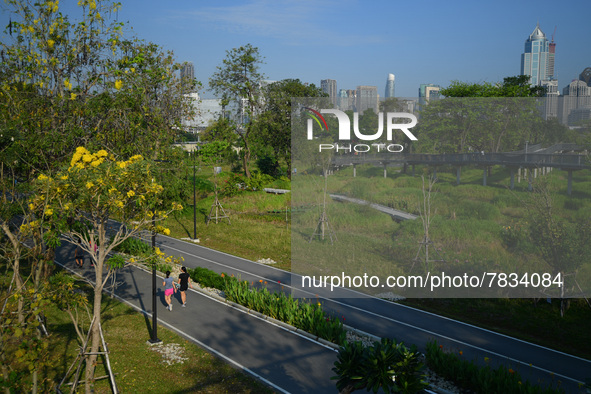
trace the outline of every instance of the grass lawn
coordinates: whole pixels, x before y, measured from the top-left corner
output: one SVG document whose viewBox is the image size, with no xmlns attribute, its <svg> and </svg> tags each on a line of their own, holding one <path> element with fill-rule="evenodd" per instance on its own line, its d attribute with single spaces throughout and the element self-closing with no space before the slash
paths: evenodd
<svg viewBox="0 0 591 394">
<path fill-rule="evenodd" d="M 281 269 L 290 270 L 291 264 L 290 214 L 285 210 L 290 208 L 290 194 L 276 195 L 260 191 L 256 192 L 246 192 L 233 197 L 220 197 L 221 204 L 229 219 L 220 219 L 217 224 L 212 220 L 207 226 L 206 219 L 214 202 L 214 198 L 210 195 L 197 201 L 197 237 L 200 241 L 200 245 L 255 261 L 270 258 L 278 263 L 274 266 Z M 171 236 L 178 238 L 193 238 L 194 220 L 192 207 L 187 206 L 184 211 L 168 218 L 161 224 L 171 230 Z"/>
</svg>

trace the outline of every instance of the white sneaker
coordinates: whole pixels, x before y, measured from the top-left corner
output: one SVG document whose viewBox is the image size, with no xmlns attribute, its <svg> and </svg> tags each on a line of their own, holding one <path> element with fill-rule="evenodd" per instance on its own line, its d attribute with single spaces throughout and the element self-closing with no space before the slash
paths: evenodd
<svg viewBox="0 0 591 394">
<path fill-rule="evenodd" d="M 172 311 L 172 304 L 169 305 L 169 310 Z"/>
<path fill-rule="evenodd" d="M 186 307 L 186 304 L 182 304 L 182 307 Z"/>
</svg>

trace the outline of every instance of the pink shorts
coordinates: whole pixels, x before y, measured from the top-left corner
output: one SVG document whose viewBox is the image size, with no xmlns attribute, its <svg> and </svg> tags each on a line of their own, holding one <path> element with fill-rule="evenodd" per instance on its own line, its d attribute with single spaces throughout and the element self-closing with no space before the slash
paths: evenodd
<svg viewBox="0 0 591 394">
<path fill-rule="evenodd" d="M 169 296 L 173 295 L 174 291 L 174 289 L 172 288 L 168 289 L 165 289 L 165 296 Z"/>
</svg>

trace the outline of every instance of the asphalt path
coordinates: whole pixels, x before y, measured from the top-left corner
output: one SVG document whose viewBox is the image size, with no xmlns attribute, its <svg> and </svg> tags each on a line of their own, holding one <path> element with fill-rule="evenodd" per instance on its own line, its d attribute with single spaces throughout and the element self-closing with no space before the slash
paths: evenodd
<svg viewBox="0 0 591 394">
<path fill-rule="evenodd" d="M 329 379 L 335 374 L 331 371 L 337 354 L 335 350 L 285 328 L 235 308 L 197 291 L 190 290 L 187 295 L 187 306 L 182 308 L 178 291 L 173 301 L 173 310 L 168 312 L 164 299 L 162 279 L 157 279 L 157 299 L 158 323 L 175 331 L 238 368 L 243 370 L 261 380 L 277 392 L 300 394 L 321 393 L 337 393 L 335 382 Z M 150 339 L 152 308 L 152 274 L 132 265 L 117 271 L 115 296 L 147 316 L 145 334 L 146 340 Z M 67 245 L 57 249 L 55 261 L 67 269 L 94 282 L 95 274 L 87 259 L 84 269 L 75 268 L 74 258 L 74 246 Z M 192 260 L 187 262 L 187 266 L 196 266 Z"/>
<path fill-rule="evenodd" d="M 308 298 L 322 303 L 324 309 L 343 319 L 346 324 L 379 337 L 390 337 L 409 344 L 416 344 L 421 351 L 429 340 L 436 340 L 448 350 L 462 352 L 462 357 L 484 365 L 486 358 L 491 366 L 495 367 L 501 364 L 520 373 L 522 377 L 530 382 L 562 387 L 567 392 L 580 392 L 580 384 L 591 376 L 591 361 L 447 318 L 402 305 L 363 295 L 357 292 L 341 288 L 331 292 L 329 288 L 302 288 L 300 276 L 288 272 L 194 244 L 169 237 L 157 235 L 157 245 L 166 254 L 184 257 L 186 266 L 192 268 L 199 266 L 221 273 L 232 274 L 255 284 L 262 280 L 270 290 L 290 292 L 296 296 Z M 591 329 L 587 338 L 581 338 L 582 342 L 591 340 Z"/>
</svg>

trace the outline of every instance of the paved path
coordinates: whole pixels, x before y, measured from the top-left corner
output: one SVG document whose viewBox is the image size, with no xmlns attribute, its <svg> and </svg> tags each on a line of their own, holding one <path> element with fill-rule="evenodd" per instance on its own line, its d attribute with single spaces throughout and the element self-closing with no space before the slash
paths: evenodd
<svg viewBox="0 0 591 394">
<path fill-rule="evenodd" d="M 178 293 L 171 313 L 166 308 L 160 278 L 157 282 L 158 288 L 158 321 L 241 369 L 258 377 L 278 392 L 299 393 L 336 393 L 335 383 L 329 379 L 333 374 L 331 369 L 336 358 L 336 352 L 332 349 L 278 326 L 238 310 L 196 291 L 191 291 L 187 296 L 187 308 L 181 308 Z M 117 287 L 116 296 L 136 309 L 151 315 L 152 309 L 152 279 L 151 274 L 135 267 L 128 267 L 117 272 L 117 281 L 121 284 Z M 71 245 L 58 249 L 55 259 L 67 268 L 94 281 L 94 274 L 87 261 L 83 270 L 76 269 L 72 258 L 74 249 Z M 150 339 L 148 327 L 145 332 L 140 334 Z"/>
<path fill-rule="evenodd" d="M 418 216 L 379 204 L 370 202 L 360 199 L 334 194 L 329 195 L 333 200 L 340 201 L 344 201 L 361 205 L 366 205 L 381 212 L 389 215 L 395 219 L 399 221 L 404 220 L 414 220 L 418 218 Z"/>
<path fill-rule="evenodd" d="M 249 281 L 267 280 L 270 291 L 291 291 L 293 295 L 319 299 L 325 309 L 345 319 L 345 323 L 377 336 L 388 336 L 409 344 L 417 344 L 422 351 L 427 340 L 435 339 L 448 348 L 463 352 L 463 357 L 483 363 L 484 357 L 490 358 L 492 365 L 504 364 L 518 371 L 524 379 L 549 383 L 559 381 L 567 392 L 579 392 L 578 385 L 591 375 L 591 362 L 586 360 L 408 307 L 369 297 L 343 288 L 334 293 L 322 288 L 302 289 L 300 276 L 190 243 L 159 235 L 156 244 L 167 254 L 184 257 L 186 266 L 191 268 L 199 266 L 238 276 Z M 190 293 L 187 308 L 180 308 L 178 300 L 172 313 L 167 311 L 161 294 L 157 317 L 164 324 L 177 330 L 187 337 L 238 366 L 258 376 L 279 391 L 295 393 L 327 393 L 336 392 L 331 369 L 336 358 L 334 350 L 226 305 L 199 293 Z M 136 268 L 126 268 L 117 278 L 125 284 L 118 288 L 117 295 L 138 309 L 151 314 L 151 275 Z M 58 252 L 58 260 L 74 254 L 65 247 Z M 73 269 L 73 262 L 67 262 L 67 266 Z M 580 340 L 591 340 L 591 336 Z"/>
<path fill-rule="evenodd" d="M 578 392 L 578 384 L 591 376 L 591 361 L 570 355 L 450 319 L 402 305 L 366 296 L 356 292 L 344 289 L 333 292 L 323 288 L 305 289 L 301 288 L 301 277 L 297 275 L 190 243 L 159 235 L 157 243 L 165 253 L 184 257 L 187 267 L 201 266 L 218 272 L 239 275 L 245 280 L 257 282 L 260 278 L 268 282 L 268 286 L 271 291 L 291 291 L 294 295 L 314 299 L 320 299 L 325 309 L 340 317 L 344 317 L 347 324 L 379 337 L 386 336 L 400 340 L 408 344 L 417 344 L 422 351 L 426 342 L 435 339 L 449 349 L 461 350 L 465 358 L 483 363 L 484 357 L 491 359 L 491 365 L 503 364 L 519 372 L 523 378 L 535 382 L 541 381 L 549 383 L 560 381 L 563 388 L 570 392 Z M 591 331 L 589 336 L 580 341 L 591 341 Z"/>
</svg>

